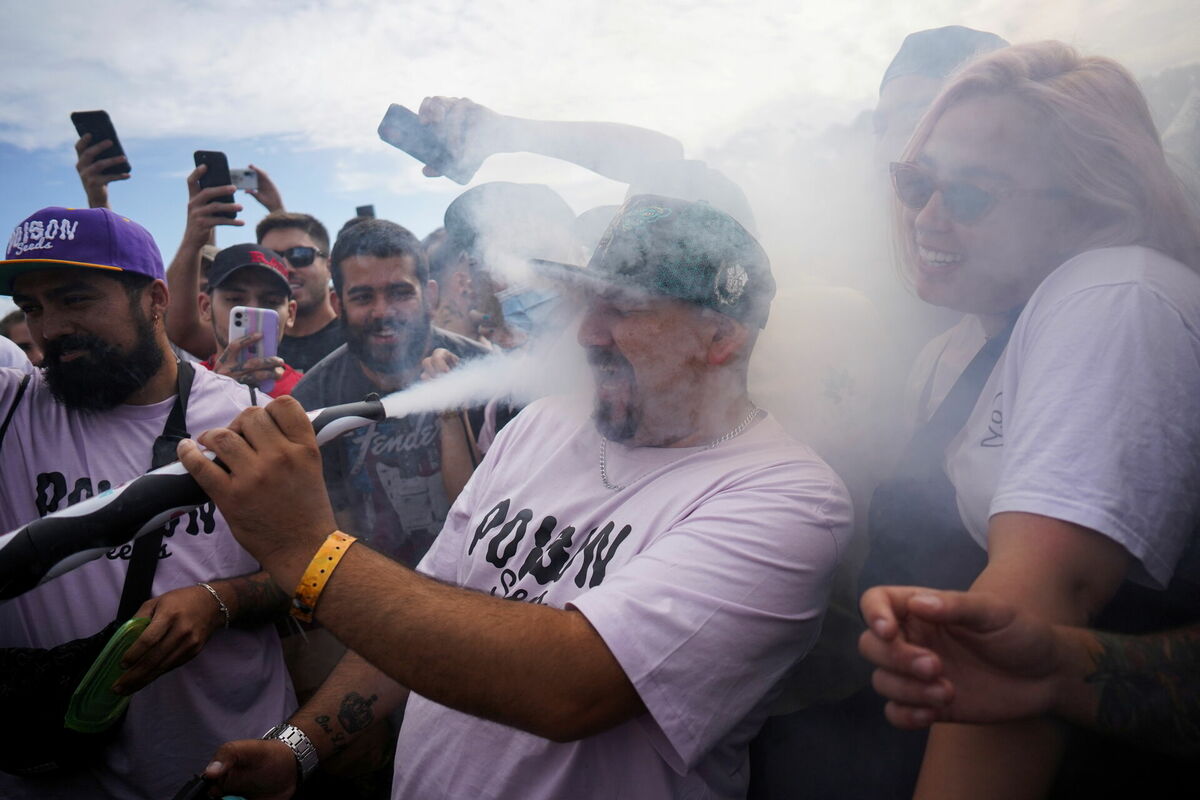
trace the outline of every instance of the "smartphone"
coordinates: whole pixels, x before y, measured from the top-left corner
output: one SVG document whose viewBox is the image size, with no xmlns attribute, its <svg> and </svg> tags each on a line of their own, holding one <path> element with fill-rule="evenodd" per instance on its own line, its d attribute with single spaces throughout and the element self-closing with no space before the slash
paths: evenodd
<svg viewBox="0 0 1200 800">
<path fill-rule="evenodd" d="M 423 163 L 436 169 L 443 175 L 462 185 L 467 184 L 473 176 L 473 172 L 469 174 L 450 157 L 443 144 L 429 127 L 421 122 L 417 114 L 399 104 L 391 104 L 379 126 L 378 133 L 381 139 L 391 145 L 406 152 Z"/>
<path fill-rule="evenodd" d="M 259 187 L 258 173 L 254 169 L 248 168 L 235 168 L 230 170 L 232 183 L 237 189 L 245 191 L 257 191 Z"/>
<path fill-rule="evenodd" d="M 229 323 L 229 342 L 257 333 L 262 333 L 261 339 L 240 351 L 238 358 L 238 364 L 254 358 L 269 358 L 277 355 L 279 317 L 276 310 L 242 306 L 236 306 L 231 311 Z M 275 380 L 267 380 L 258 385 L 258 389 L 264 392 L 269 392 L 274 389 Z"/>
<path fill-rule="evenodd" d="M 70 116 L 76 130 L 80 137 L 90 133 L 92 136 L 91 143 L 95 144 L 105 140 L 112 140 L 112 145 L 97 156 L 97 160 L 124 155 L 124 151 L 116 134 L 115 129 L 107 112 L 103 110 L 73 112 Z M 127 162 L 121 164 L 115 164 L 105 168 L 101 173 L 107 175 L 119 175 L 131 172 L 131 165 Z"/>
<path fill-rule="evenodd" d="M 366 205 L 357 206 L 355 212 L 356 216 L 363 217 L 375 218 L 376 214 L 374 204 Z"/>
<path fill-rule="evenodd" d="M 232 184 L 232 179 L 225 153 L 218 151 L 194 151 L 194 161 L 196 166 L 204 165 L 208 168 L 200 180 L 201 189 Z M 216 198 L 216 202 L 222 202 L 232 204 L 236 201 L 231 194 Z M 218 212 L 216 215 L 232 219 L 236 217 L 236 212 L 231 211 L 227 212 Z"/>
</svg>

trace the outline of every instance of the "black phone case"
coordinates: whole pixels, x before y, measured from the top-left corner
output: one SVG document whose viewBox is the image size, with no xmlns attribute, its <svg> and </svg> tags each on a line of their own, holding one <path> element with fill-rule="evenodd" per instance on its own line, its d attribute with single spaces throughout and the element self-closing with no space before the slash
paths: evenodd
<svg viewBox="0 0 1200 800">
<path fill-rule="evenodd" d="M 94 144 L 110 138 L 114 144 L 98 155 L 97 160 L 125 155 L 110 118 L 106 112 L 102 110 L 96 111 L 81 111 L 73 112 L 70 116 L 76 130 L 80 137 L 90 133 L 92 136 L 91 143 Z M 101 174 L 110 175 L 119 175 L 131 172 L 131 164 L 127 163 L 111 165 L 103 170 Z"/>
<path fill-rule="evenodd" d="M 201 189 L 217 186 L 230 185 L 232 181 L 227 159 L 224 153 L 219 151 L 194 151 L 194 161 L 196 166 L 205 165 L 207 169 L 200 179 L 200 185 Z M 231 194 L 218 197 L 215 202 L 235 203 L 234 196 Z M 215 215 L 231 219 L 236 218 L 236 212 L 231 211 L 227 212 L 219 212 Z"/>
<path fill-rule="evenodd" d="M 442 143 L 425 124 L 421 123 L 418 115 L 406 108 L 397 104 L 391 104 L 378 128 L 378 134 L 383 141 L 407 153 L 423 163 L 432 167 L 443 175 L 460 184 L 467 184 L 472 176 L 463 172 L 445 149 Z"/>
</svg>

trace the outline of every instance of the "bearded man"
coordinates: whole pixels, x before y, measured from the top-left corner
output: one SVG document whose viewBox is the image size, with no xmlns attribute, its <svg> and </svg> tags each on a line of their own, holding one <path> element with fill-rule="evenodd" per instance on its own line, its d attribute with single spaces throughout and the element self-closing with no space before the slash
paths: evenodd
<svg viewBox="0 0 1200 800">
<path fill-rule="evenodd" d="M 160 440 L 166 439 L 168 461 L 174 424 L 193 432 L 228 422 L 251 402 L 248 389 L 227 378 L 176 361 L 162 321 L 169 301 L 161 256 L 151 236 L 141 226 L 106 209 L 45 208 L 22 222 L 13 233 L 0 266 L 0 294 L 10 294 L 26 316 L 31 336 L 45 354 L 39 373 L 27 377 L 19 370 L 0 368 L 0 530 L 10 530 L 136 477 L 162 458 Z M 234 728 L 258 736 L 295 704 L 277 636 L 269 623 L 287 603 L 252 557 L 234 541 L 222 516 L 209 503 L 170 522 L 144 558 L 136 547 L 123 547 L 0 605 L 0 648 L 49 648 L 98 633 L 115 619 L 131 564 L 149 563 L 152 584 L 134 615 L 151 621 L 123 658 L 129 669 L 117 681 L 118 694 L 134 694 L 117 738 L 78 771 L 29 779 L 0 773 L 0 796 L 7 798 L 123 798 L 145 800 L 170 796 L 200 767 L 207 752 Z M 15 719 L 3 747 L 15 747 L 26 730 L 26 721 Z"/>
<path fill-rule="evenodd" d="M 406 702 L 396 753 L 392 798 L 744 798 L 748 780 L 748 742 L 761 725 L 785 677 L 816 639 L 834 568 L 850 537 L 851 511 L 845 487 L 812 451 L 794 441 L 747 395 L 746 368 L 757 332 L 765 323 L 774 287 L 767 256 L 742 225 L 706 204 L 646 195 L 632 197 L 613 222 L 586 269 L 547 265 L 556 275 L 582 285 L 587 302 L 578 337 L 593 366 L 595 385 L 590 404 L 552 397 L 528 405 L 500 434 L 452 508 L 442 532 L 414 572 L 341 534 L 321 489 L 311 424 L 288 397 L 242 415 L 232 428 L 199 437 L 232 469 L 228 475 L 185 441 L 180 459 L 232 520 L 238 539 L 260 556 L 280 585 L 297 587 L 292 613 L 315 618 L 353 650 L 291 721 L 292 742 L 239 741 L 220 748 L 206 774 L 221 790 L 252 798 L 286 797 L 318 762 L 347 745 L 371 719 Z"/>
</svg>

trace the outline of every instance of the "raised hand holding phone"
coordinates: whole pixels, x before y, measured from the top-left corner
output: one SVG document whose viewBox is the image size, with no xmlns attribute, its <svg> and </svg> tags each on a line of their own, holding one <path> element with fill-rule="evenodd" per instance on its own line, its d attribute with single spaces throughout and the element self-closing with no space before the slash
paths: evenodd
<svg viewBox="0 0 1200 800">
<path fill-rule="evenodd" d="M 84 188 L 90 208 L 109 208 L 108 185 L 112 181 L 127 180 L 130 176 L 131 167 L 116 134 L 110 119 L 105 111 L 72 112 L 71 119 L 80 137 L 75 146 L 77 157 L 76 169 Z"/>
<path fill-rule="evenodd" d="M 279 316 L 273 309 L 237 306 L 231 310 L 229 322 L 228 347 L 214 359 L 214 370 L 268 393 L 274 389 L 276 380 L 283 376 L 283 361 L 277 355 Z"/>
<path fill-rule="evenodd" d="M 214 197 L 212 202 L 225 203 L 232 207 L 235 203 L 232 191 L 233 183 L 227 159 L 224 153 L 219 151 L 194 151 L 194 162 L 197 167 L 204 166 L 205 170 L 200 176 L 199 183 L 200 189 L 206 189 L 220 187 L 230 187 L 231 191 Z M 233 219 L 239 209 L 218 211 L 215 215 Z"/>
</svg>

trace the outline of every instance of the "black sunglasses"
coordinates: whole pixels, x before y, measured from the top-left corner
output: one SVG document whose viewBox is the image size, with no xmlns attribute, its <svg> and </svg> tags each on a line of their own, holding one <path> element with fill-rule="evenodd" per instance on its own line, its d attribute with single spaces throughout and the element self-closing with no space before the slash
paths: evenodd
<svg viewBox="0 0 1200 800">
<path fill-rule="evenodd" d="M 910 162 L 892 162 L 889 167 L 895 193 L 902 204 L 911 209 L 919 211 L 927 205 L 935 192 L 941 192 L 943 206 L 948 216 L 955 222 L 961 224 L 970 224 L 979 220 L 994 206 L 997 196 L 970 183 L 961 181 L 938 182 L 928 169 Z"/>
<path fill-rule="evenodd" d="M 305 246 L 296 246 L 283 250 L 277 251 L 291 266 L 297 268 L 306 267 L 312 264 L 317 256 L 326 257 L 327 253 L 316 248 Z"/>
</svg>

